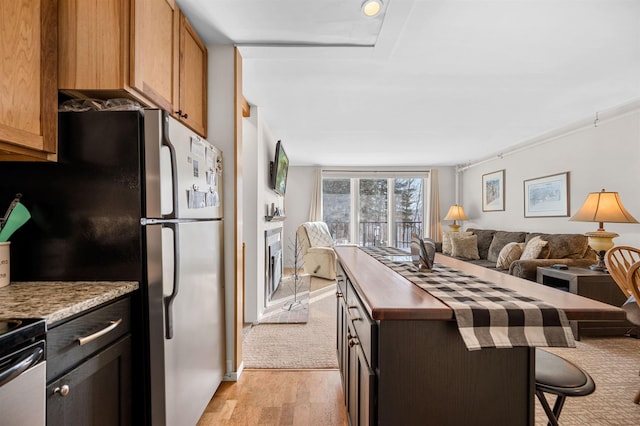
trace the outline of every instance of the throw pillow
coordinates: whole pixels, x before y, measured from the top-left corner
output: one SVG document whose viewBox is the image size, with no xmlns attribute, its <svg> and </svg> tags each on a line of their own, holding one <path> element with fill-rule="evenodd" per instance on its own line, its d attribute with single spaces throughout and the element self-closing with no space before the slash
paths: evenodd
<svg viewBox="0 0 640 426">
<path fill-rule="evenodd" d="M 512 262 L 516 260 L 520 259 L 524 248 L 524 243 L 511 242 L 511 243 L 506 244 L 500 252 L 498 258 L 496 265 L 498 269 L 508 270 Z"/>
<path fill-rule="evenodd" d="M 457 237 L 452 239 L 452 256 L 457 257 L 469 259 L 476 260 L 480 259 L 478 252 L 477 239 L 477 235 L 467 236 Z"/>
<path fill-rule="evenodd" d="M 478 236 L 478 249 L 479 255 L 481 259 L 487 259 L 488 254 L 491 243 L 496 232 L 495 230 L 483 229 L 478 229 L 468 228 L 467 230 Z"/>
<path fill-rule="evenodd" d="M 471 232 L 457 232 L 445 231 L 443 233 L 442 250 L 443 254 L 452 255 L 452 239 L 462 237 L 473 235 Z"/>
<path fill-rule="evenodd" d="M 537 259 L 541 252 L 543 248 L 547 245 L 547 241 L 542 240 L 538 235 L 530 240 L 526 245 L 524 249 L 520 258 L 522 260 L 530 260 Z"/>
<path fill-rule="evenodd" d="M 525 241 L 526 233 L 524 232 L 519 232 L 497 231 L 494 235 L 493 239 L 489 248 L 489 251 L 486 259 L 493 262 L 497 262 L 498 256 L 500 252 L 505 245 L 510 242 L 516 242 L 520 243 Z"/>
</svg>

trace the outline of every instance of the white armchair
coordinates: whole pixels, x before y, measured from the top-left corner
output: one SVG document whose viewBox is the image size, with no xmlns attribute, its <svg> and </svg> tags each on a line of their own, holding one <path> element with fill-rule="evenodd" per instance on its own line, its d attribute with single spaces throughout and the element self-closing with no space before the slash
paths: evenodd
<svg viewBox="0 0 640 426">
<path fill-rule="evenodd" d="M 304 272 L 314 276 L 332 280 L 336 278 L 336 254 L 333 249 L 334 243 L 326 223 L 322 222 L 306 222 L 297 227 L 297 235 L 300 246 L 302 258 L 304 265 Z"/>
</svg>

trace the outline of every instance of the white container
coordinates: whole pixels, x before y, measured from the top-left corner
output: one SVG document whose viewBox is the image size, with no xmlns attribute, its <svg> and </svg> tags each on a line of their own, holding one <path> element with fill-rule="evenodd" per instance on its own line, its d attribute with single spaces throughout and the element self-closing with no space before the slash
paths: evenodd
<svg viewBox="0 0 640 426">
<path fill-rule="evenodd" d="M 0 245 L 0 288 L 4 287 L 10 284 L 10 242 L 2 242 Z"/>
</svg>

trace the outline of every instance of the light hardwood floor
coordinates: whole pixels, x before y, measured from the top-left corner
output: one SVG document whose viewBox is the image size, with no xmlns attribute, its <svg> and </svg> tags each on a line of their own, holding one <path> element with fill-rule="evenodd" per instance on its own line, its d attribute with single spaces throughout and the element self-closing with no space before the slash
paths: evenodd
<svg viewBox="0 0 640 426">
<path fill-rule="evenodd" d="M 210 402 L 197 426 L 246 425 L 280 425 L 333 426 L 348 425 L 342 390 L 339 370 L 282 370 L 248 369 L 243 371 L 238 382 L 223 382 Z"/>
</svg>

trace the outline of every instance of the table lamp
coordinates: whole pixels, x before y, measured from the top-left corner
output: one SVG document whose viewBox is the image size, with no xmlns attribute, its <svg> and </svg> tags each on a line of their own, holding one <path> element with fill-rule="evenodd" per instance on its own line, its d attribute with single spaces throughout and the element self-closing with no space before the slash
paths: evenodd
<svg viewBox="0 0 640 426">
<path fill-rule="evenodd" d="M 604 261 L 604 256 L 607 250 L 614 246 L 613 239 L 620 234 L 605 231 L 604 226 L 604 222 L 620 223 L 639 223 L 623 206 L 617 192 L 607 192 L 603 188 L 601 192 L 597 192 L 589 193 L 586 200 L 582 206 L 574 216 L 569 220 L 574 221 L 599 222 L 599 227 L 597 231 L 584 233 L 588 238 L 589 245 L 596 253 L 598 257 L 598 262 L 590 267 L 591 270 L 600 271 L 606 271 L 606 267 Z"/>
<path fill-rule="evenodd" d="M 451 232 L 459 232 L 460 225 L 456 224 L 456 220 L 469 220 L 465 213 L 462 207 L 456 204 L 456 205 L 451 206 L 447 214 L 442 220 L 453 220 L 453 223 L 449 225 L 449 227 Z"/>
</svg>

